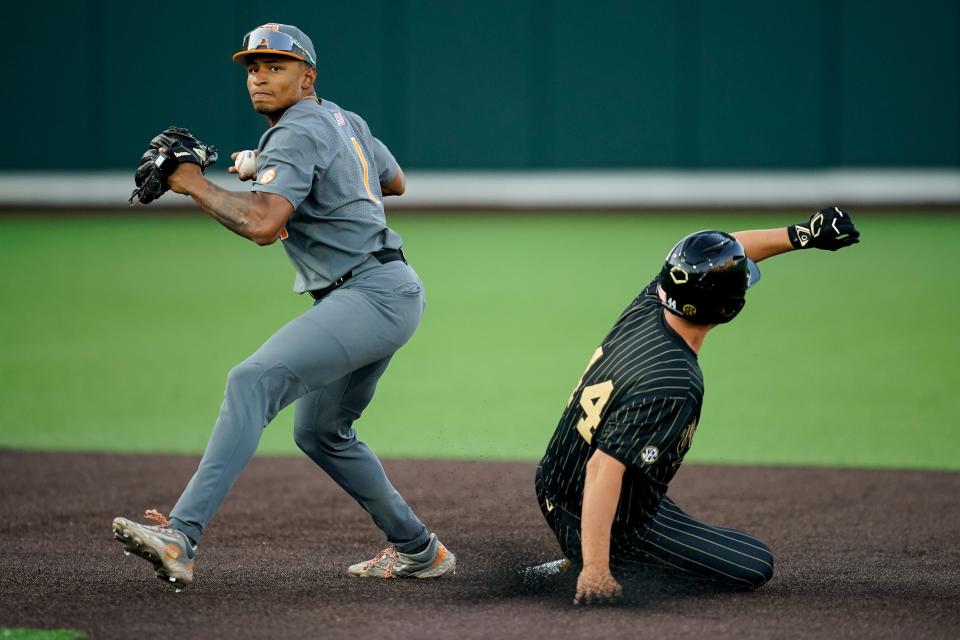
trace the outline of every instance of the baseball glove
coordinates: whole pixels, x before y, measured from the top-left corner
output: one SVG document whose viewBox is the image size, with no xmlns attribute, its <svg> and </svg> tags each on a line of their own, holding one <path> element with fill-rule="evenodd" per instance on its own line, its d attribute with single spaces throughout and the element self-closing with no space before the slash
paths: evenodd
<svg viewBox="0 0 960 640">
<path fill-rule="evenodd" d="M 201 172 L 215 163 L 218 158 L 217 149 L 212 145 L 205 145 L 195 138 L 187 129 L 170 126 L 150 141 L 148 150 L 141 156 L 135 175 L 136 186 L 129 199 L 131 205 L 136 198 L 141 204 L 148 204 L 158 198 L 169 189 L 166 178 L 173 172 L 179 163 L 187 162 L 199 165 Z"/>
</svg>

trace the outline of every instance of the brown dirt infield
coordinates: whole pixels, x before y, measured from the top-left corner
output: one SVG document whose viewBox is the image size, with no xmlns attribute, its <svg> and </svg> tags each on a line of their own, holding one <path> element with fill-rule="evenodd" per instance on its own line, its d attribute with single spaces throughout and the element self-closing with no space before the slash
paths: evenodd
<svg viewBox="0 0 960 640">
<path fill-rule="evenodd" d="M 480 638 L 744 637 L 956 638 L 960 629 L 960 473 L 687 465 L 671 485 L 671 496 L 692 514 L 718 524 L 745 529 L 767 540 L 778 559 L 774 580 L 754 593 L 725 593 L 663 576 L 644 576 L 628 586 L 628 597 L 618 606 L 575 608 L 570 605 L 575 577 L 569 573 L 535 589 L 524 588 L 517 576 L 522 567 L 557 558 L 559 551 L 534 502 L 531 463 L 432 461 L 385 461 L 390 477 L 426 522 L 459 557 L 457 576 L 434 581 L 378 581 L 349 578 L 344 567 L 375 552 L 382 540 L 365 513 L 306 458 L 257 458 L 243 474 L 207 534 L 198 559 L 196 584 L 178 594 L 153 577 L 151 566 L 139 559 L 124 557 L 109 528 L 115 515 L 137 516 L 148 506 L 167 511 L 196 466 L 196 457 L 44 454 L 0 451 L 0 545 L 0 626 L 82 629 L 94 638 L 145 637 L 258 638 L 439 637 Z"/>
</svg>

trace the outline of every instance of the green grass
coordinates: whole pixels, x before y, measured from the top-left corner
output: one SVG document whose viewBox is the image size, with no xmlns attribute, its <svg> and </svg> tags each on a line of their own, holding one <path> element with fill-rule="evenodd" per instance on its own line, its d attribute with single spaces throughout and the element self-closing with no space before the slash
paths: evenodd
<svg viewBox="0 0 960 640">
<path fill-rule="evenodd" d="M 45 630 L 17 628 L 0 627 L 0 640 L 81 640 L 87 636 L 82 632 L 62 629 Z"/>
<path fill-rule="evenodd" d="M 0 332 L 0 447 L 89 451 L 200 452 L 205 444 L 221 401 L 226 372 L 309 302 L 290 293 L 293 274 L 280 245 L 259 249 L 200 217 L 0 218 Z M 960 265 L 954 256 L 960 216 L 858 216 L 864 242 L 841 253 L 806 251 L 775 258 L 762 265 L 764 276 L 738 320 L 711 333 L 700 356 L 707 384 L 702 420 L 689 459 L 698 461 L 960 469 L 960 413 L 954 400 L 959 380 Z M 734 229 L 785 224 L 797 215 L 742 216 L 724 215 L 398 215 L 391 220 L 406 240 L 408 255 L 427 285 L 428 309 L 417 335 L 394 359 L 370 408 L 357 425 L 361 437 L 383 456 L 536 459 L 542 452 L 566 400 L 592 352 L 624 306 L 655 273 L 668 248 L 686 232 L 707 227 Z M 294 453 L 289 409 L 266 430 L 260 453 Z"/>
</svg>

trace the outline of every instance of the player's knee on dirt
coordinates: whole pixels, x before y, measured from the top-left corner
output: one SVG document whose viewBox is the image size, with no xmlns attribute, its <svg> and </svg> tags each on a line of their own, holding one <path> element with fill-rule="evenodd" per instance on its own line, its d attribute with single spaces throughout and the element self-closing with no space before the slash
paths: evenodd
<svg viewBox="0 0 960 640">
<path fill-rule="evenodd" d="M 760 542 L 761 547 L 753 549 L 751 551 L 752 558 L 738 563 L 743 566 L 735 572 L 735 577 L 749 584 L 748 588 L 753 589 L 759 588 L 772 578 L 774 571 L 774 560 L 773 555 L 769 548 L 764 543 Z"/>
</svg>

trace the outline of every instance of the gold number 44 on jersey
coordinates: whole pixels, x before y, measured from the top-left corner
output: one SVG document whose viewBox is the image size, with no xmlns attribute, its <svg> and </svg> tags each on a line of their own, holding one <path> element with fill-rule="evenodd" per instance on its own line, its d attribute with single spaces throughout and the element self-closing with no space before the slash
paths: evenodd
<svg viewBox="0 0 960 640">
<path fill-rule="evenodd" d="M 595 351 L 591 357 L 585 369 L 584 373 L 578 381 L 571 393 L 566 404 L 569 407 L 575 396 L 577 391 L 583 383 L 583 380 L 592 366 L 603 356 L 603 349 L 601 345 Z"/>
<path fill-rule="evenodd" d="M 576 429 L 587 442 L 591 444 L 593 434 L 601 419 L 602 412 L 612 393 L 614 387 L 612 381 L 608 381 L 588 386 L 581 391 L 580 404 L 586 415 L 577 423 Z M 583 375 L 572 392 L 567 404 L 569 406 L 588 371 L 603 355 L 603 350 L 602 346 L 596 349 L 589 362 Z"/>
<path fill-rule="evenodd" d="M 603 382 L 585 387 L 581 392 L 580 404 L 586 415 L 576 424 L 577 430 L 587 443 L 591 443 L 593 435 L 601 420 L 603 409 L 609 400 L 614 388 L 613 381 L 608 380 Z"/>
</svg>

